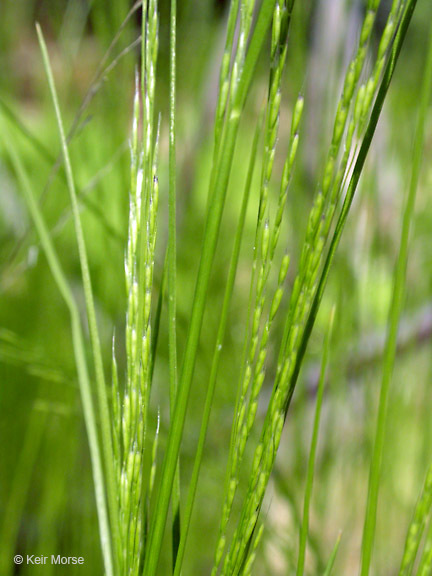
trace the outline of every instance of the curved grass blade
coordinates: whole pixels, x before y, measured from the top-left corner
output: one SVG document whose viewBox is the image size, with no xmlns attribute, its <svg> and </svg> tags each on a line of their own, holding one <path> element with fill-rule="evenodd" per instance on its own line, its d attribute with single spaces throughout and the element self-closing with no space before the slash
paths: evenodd
<svg viewBox="0 0 432 576">
<path fill-rule="evenodd" d="M 114 576 L 114 572 L 112 560 L 111 535 L 106 500 L 105 478 L 99 444 L 96 420 L 96 412 L 94 407 L 88 371 L 83 337 L 79 312 L 63 271 L 38 204 L 35 198 L 27 175 L 21 161 L 9 139 L 5 139 L 6 144 L 12 163 L 20 181 L 27 204 L 38 234 L 53 277 L 70 313 L 74 353 L 76 363 L 85 422 L 89 444 L 99 525 L 100 538 L 106 576 Z"/>
<path fill-rule="evenodd" d="M 110 73 L 117 65 L 120 60 L 141 43 L 141 35 L 119 53 L 110 64 L 107 64 L 127 24 L 142 5 L 142 0 L 137 0 L 132 7 L 122 23 L 108 48 L 100 61 L 98 68 L 77 112 L 74 118 L 72 125 L 67 134 L 67 143 L 69 143 L 85 124 L 87 120 L 82 118 L 84 113 Z M 62 152 L 55 160 L 46 184 L 40 196 L 39 203 L 43 201 L 56 175 L 62 164 Z M 17 256 L 21 247 L 25 241 L 30 230 L 26 228 L 9 257 L 9 264 L 11 264 Z"/>
<path fill-rule="evenodd" d="M 41 140 L 36 136 L 27 128 L 14 111 L 0 96 L 0 107 L 4 115 L 18 131 L 34 148 L 47 163 L 51 163 L 55 162 L 55 158 Z"/>
<path fill-rule="evenodd" d="M 83 283 L 90 336 L 92 346 L 98 401 L 98 410 L 101 426 L 102 445 L 107 483 L 107 497 L 110 514 L 114 547 L 118 548 L 119 536 L 119 530 L 112 440 L 109 408 L 98 328 L 97 324 L 92 287 L 85 242 L 80 216 L 69 152 L 53 76 L 46 45 L 40 26 L 37 23 L 36 27 L 55 112 L 61 143 L 68 186 L 71 201 Z"/>
</svg>

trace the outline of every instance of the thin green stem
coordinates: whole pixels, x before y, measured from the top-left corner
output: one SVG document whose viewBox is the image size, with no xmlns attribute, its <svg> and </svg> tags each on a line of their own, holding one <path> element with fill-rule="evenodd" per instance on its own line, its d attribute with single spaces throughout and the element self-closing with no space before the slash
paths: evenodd
<svg viewBox="0 0 432 576">
<path fill-rule="evenodd" d="M 162 309 L 166 291 L 166 278 L 167 256 L 167 251 L 165 252 L 164 266 L 161 279 L 155 313 L 154 316 L 154 321 L 152 330 L 151 353 L 150 361 L 149 378 L 150 386 L 152 384 L 159 338 L 159 334 L 162 314 Z"/>
<path fill-rule="evenodd" d="M 177 387 L 177 354 L 176 331 L 176 13 L 177 9 L 176 0 L 171 0 L 170 29 L 170 99 L 169 122 L 169 225 L 168 248 L 168 292 L 169 356 L 170 400 L 170 407 L 171 417 L 173 416 Z M 173 522 L 172 529 L 172 553 L 173 571 L 175 566 L 180 540 L 180 459 L 178 458 L 176 474 L 175 473 L 172 507 Z"/>
<path fill-rule="evenodd" d="M 331 554 L 323 576 L 330 576 L 332 572 L 336 558 L 338 552 L 342 534 L 340 533 L 339 533 L 335 544 Z"/>
<path fill-rule="evenodd" d="M 429 49 L 421 93 L 421 98 L 414 145 L 413 165 L 409 189 L 403 216 L 399 253 L 394 272 L 393 291 L 388 320 L 386 342 L 383 361 L 383 370 L 373 453 L 370 472 L 366 513 L 364 526 L 363 537 L 361 567 L 361 576 L 368 576 L 370 568 L 374 542 L 382 459 L 383 458 L 388 407 L 390 386 L 395 362 L 398 330 L 405 296 L 406 278 L 410 231 L 414 213 L 415 201 L 421 165 L 428 105 L 430 98 L 432 86 L 432 42 L 430 42 Z"/>
<path fill-rule="evenodd" d="M 214 169 L 216 175 L 214 189 L 208 196 L 212 198 L 211 209 L 208 213 L 190 323 L 174 413 L 171 423 L 159 490 L 156 503 L 156 514 L 151 528 L 149 545 L 144 570 L 145 576 L 152 576 L 156 573 L 168 511 L 184 426 L 190 391 L 204 312 L 208 286 L 216 248 L 222 216 L 241 112 L 244 106 L 258 58 L 271 22 L 275 0 L 264 0 L 251 41 L 234 103 L 222 141 L 219 160 Z"/>
<path fill-rule="evenodd" d="M 194 466 L 190 483 L 184 517 L 184 522 L 182 534 L 174 576 L 180 576 L 191 519 L 206 438 L 217 379 L 220 358 L 224 341 L 238 264 L 246 214 L 248 205 L 259 140 L 261 121 L 259 121 L 253 142 L 244 192 L 237 227 L 224 296 L 221 315 L 216 341 L 207 391 L 199 438 L 195 456 Z"/>
<path fill-rule="evenodd" d="M 168 305 L 169 327 L 169 362 L 171 403 L 174 404 L 177 384 L 177 362 L 176 339 L 176 0 L 171 0 L 170 41 L 170 103 L 169 126 L 169 227 L 168 250 Z"/>
<path fill-rule="evenodd" d="M 430 576 L 432 569 L 432 523 L 429 518 L 429 527 L 426 535 L 424 548 L 419 565 L 417 573 L 417 576 Z"/>
<path fill-rule="evenodd" d="M 425 529 L 430 519 L 432 508 L 432 464 L 428 469 L 422 490 L 414 510 L 414 514 L 410 523 L 405 543 L 403 556 L 399 573 L 399 576 L 411 576 L 416 562 L 417 555 L 423 535 Z M 431 543 L 429 533 L 426 537 L 425 547 L 423 551 L 423 556 L 430 556 L 430 549 L 428 553 Z M 420 562 L 418 572 L 419 576 L 422 572 Z"/>
<path fill-rule="evenodd" d="M 2 552 L 0 556 L 0 568 L 2 576 L 13 576 L 15 566 L 11 561 L 16 546 L 20 527 L 20 523 L 29 493 L 34 470 L 40 451 L 41 443 L 46 424 L 47 413 L 36 410 L 33 405 L 31 412 L 13 475 L 6 504 L 3 509 L 0 535 L 2 544 Z"/>
<path fill-rule="evenodd" d="M 114 547 L 119 547 L 119 533 L 112 440 L 108 399 L 105 381 L 101 349 L 96 317 L 92 287 L 85 242 L 81 221 L 72 168 L 56 89 L 45 41 L 39 23 L 36 28 L 55 112 L 60 137 L 68 186 L 72 208 L 82 276 L 90 336 L 92 346 L 98 401 L 99 414 L 101 425 L 102 445 L 105 463 L 105 468 L 107 483 L 107 497 L 111 520 L 111 524 Z"/>
<path fill-rule="evenodd" d="M 309 514 L 315 468 L 315 463 L 319 432 L 320 421 L 326 376 L 332 330 L 334 313 L 332 312 L 328 330 L 325 340 L 318 387 L 312 437 L 308 461 L 303 513 L 303 519 L 300 533 L 299 552 L 297 570 L 297 576 L 303 576 L 304 570 L 309 527 Z"/>
<path fill-rule="evenodd" d="M 72 330 L 73 346 L 77 370 L 85 422 L 89 444 L 99 525 L 100 538 L 106 576 L 114 576 L 114 572 L 112 560 L 111 535 L 106 500 L 105 479 L 97 432 L 96 418 L 86 360 L 84 342 L 78 309 L 68 284 L 38 204 L 33 194 L 29 180 L 21 161 L 7 137 L 5 142 L 15 170 L 21 183 L 26 202 L 38 234 L 53 277 L 70 313 Z"/>
</svg>

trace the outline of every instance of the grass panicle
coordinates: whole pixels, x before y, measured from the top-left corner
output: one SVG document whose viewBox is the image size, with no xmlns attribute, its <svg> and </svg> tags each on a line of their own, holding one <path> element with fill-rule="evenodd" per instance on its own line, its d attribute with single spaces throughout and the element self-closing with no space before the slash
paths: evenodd
<svg viewBox="0 0 432 576">
<path fill-rule="evenodd" d="M 260 510 L 280 440 L 288 406 L 293 392 L 304 351 L 303 347 L 310 333 L 315 316 L 314 310 L 318 296 L 327 276 L 330 262 L 328 257 L 318 282 L 318 277 L 321 263 L 324 257 L 325 236 L 321 230 L 323 220 L 321 213 L 324 203 L 323 192 L 319 191 L 311 212 L 298 274 L 293 289 L 286 321 L 285 333 L 282 340 L 278 370 L 263 429 L 261 440 L 256 448 L 247 495 L 243 505 L 242 513 L 233 538 L 233 544 L 225 564 L 227 573 L 241 566 L 257 523 Z M 400 33 L 394 48 L 386 70 L 372 116 L 373 120 L 368 126 L 348 191 L 348 197 L 352 199 L 380 111 L 383 100 L 389 84 L 412 12 L 407 11 L 400 22 Z M 339 147 L 342 137 L 341 122 L 345 128 L 347 114 L 340 112 L 340 106 L 336 116 L 332 145 Z M 328 174 L 329 166 L 333 175 L 333 161 L 330 157 L 324 172 L 323 190 L 331 191 Z M 342 102 L 353 96 L 352 80 L 346 79 L 342 97 Z M 330 254 L 341 230 L 337 227 L 332 240 Z M 318 238 L 312 251 L 308 238 Z M 347 218 L 346 200 L 341 214 Z M 351 76 L 351 66 L 348 66 L 347 79 Z"/>
<path fill-rule="evenodd" d="M 143 6 L 143 64 L 141 75 L 136 74 L 131 145 L 131 181 L 128 240 L 125 262 L 125 273 L 127 304 L 126 329 L 127 372 L 125 385 L 120 389 L 118 380 L 113 369 L 113 398 L 119 399 L 114 402 L 114 434 L 120 441 L 117 475 L 121 528 L 121 546 L 118 552 L 122 574 L 140 575 L 145 551 L 147 512 L 150 494 L 154 481 L 156 452 L 159 424 L 156 433 L 152 453 L 150 476 L 146 481 L 144 476 L 146 440 L 148 427 L 148 410 L 152 371 L 152 349 L 151 316 L 154 264 L 157 229 L 157 218 L 159 201 L 158 158 L 159 127 L 155 127 L 154 116 L 155 85 L 158 43 L 158 27 L 157 2 L 152 2 Z"/>
<path fill-rule="evenodd" d="M 239 470 L 246 444 L 253 422 L 256 411 L 258 398 L 263 379 L 262 372 L 264 361 L 264 351 L 260 351 L 261 355 L 256 368 L 256 377 L 252 381 L 254 363 L 259 337 L 259 329 L 265 301 L 265 286 L 268 274 L 270 232 L 268 220 L 263 223 L 267 205 L 268 191 L 273 168 L 279 122 L 282 75 L 286 59 L 288 28 L 288 10 L 284 2 L 276 2 L 272 26 L 271 65 L 269 92 L 267 101 L 263 161 L 261 180 L 259 208 L 255 237 L 255 243 L 250 292 L 250 302 L 253 298 L 254 282 L 256 278 L 254 305 L 250 303 L 248 307 L 254 311 L 252 324 L 248 323 L 245 340 L 243 365 L 238 386 L 238 394 L 235 410 L 235 417 L 231 435 L 230 449 L 225 488 L 224 502 L 215 555 L 213 574 L 216 574 L 224 549 L 227 525 L 231 512 L 238 481 Z M 286 260 L 284 264 L 285 272 L 280 280 L 278 290 L 282 291 L 288 266 Z M 256 277 L 258 251 L 260 255 L 262 264 Z M 250 402 L 246 401 L 252 383 L 256 384 L 251 392 Z"/>
<path fill-rule="evenodd" d="M 230 113 L 227 117 L 220 148 L 220 154 L 212 169 L 207 218 L 188 334 L 176 398 L 176 404 L 169 433 L 167 449 L 164 460 L 160 485 L 156 505 L 158 512 L 151 527 L 149 545 L 144 572 L 148 576 L 152 576 L 156 573 L 168 511 L 183 431 L 203 317 L 211 268 L 213 263 L 226 194 L 240 118 L 252 79 L 253 73 L 270 24 L 275 0 L 263 0 L 243 64 L 238 71 L 239 75 Z"/>
<path fill-rule="evenodd" d="M 429 521 L 429 528 L 425 540 L 424 548 L 422 554 L 417 572 L 418 576 L 426 576 L 431 573 L 432 569 L 432 525 Z"/>
<path fill-rule="evenodd" d="M 165 571 L 180 576 L 192 566 L 187 559 L 212 410 L 232 417 L 224 480 L 220 487 L 219 523 L 204 552 L 210 576 L 250 576 L 257 571 L 273 571 L 271 553 L 280 520 L 270 513 L 264 521 L 261 512 L 273 472 L 276 492 L 288 506 L 297 540 L 281 538 L 287 569 L 302 576 L 312 568 L 328 576 L 333 572 L 340 545 L 340 533 L 332 550 L 322 549 L 318 531 L 309 525 L 320 425 L 328 363 L 341 328 L 333 331 L 334 307 L 328 323 L 320 317 L 324 344 L 316 391 L 316 403 L 304 482 L 303 514 L 295 491 L 304 459 L 303 444 L 296 439 L 293 476 L 285 479 L 275 458 L 331 270 L 417 1 L 393 0 L 387 4 L 385 20 L 380 18 L 385 2 L 366 0 L 334 109 L 334 119 L 314 185 L 298 254 L 292 253 L 299 237 L 294 219 L 284 222 L 290 203 L 309 201 L 300 188 L 311 183 L 310 173 L 294 170 L 309 150 L 300 150 L 303 117 L 308 111 L 308 90 L 287 104 L 286 66 L 292 66 L 293 78 L 316 48 L 305 36 L 316 13 L 294 0 L 231 0 L 227 9 L 213 123 L 196 133 L 207 138 L 199 156 L 176 150 L 184 120 L 196 119 L 182 114 L 183 99 L 190 105 L 190 95 L 176 91 L 184 73 L 194 79 L 194 58 L 184 64 L 177 21 L 189 23 L 193 2 L 187 7 L 170 0 L 168 28 L 158 20 L 168 13 L 157 0 L 139 0 L 130 8 L 125 0 L 118 0 L 105 12 L 100 1 L 94 11 L 68 8 L 60 35 L 64 48 L 76 55 L 76 47 L 86 36 L 86 17 L 92 25 L 88 36 L 111 41 L 69 130 L 65 129 L 47 47 L 39 24 L 37 33 L 60 141 L 60 154 L 52 153 L 0 95 L 4 147 L 22 193 L 50 271 L 68 311 L 77 379 L 89 448 L 104 575 L 109 576 L 154 576 Z M 406 292 L 408 255 L 432 86 L 432 40 L 424 70 L 413 152 L 411 178 L 404 203 L 398 256 L 395 264 L 383 352 L 383 367 L 360 558 L 360 576 L 371 573 L 391 385 L 398 347 L 398 331 Z M 124 347 L 118 329 L 113 330 L 111 352 L 111 395 L 108 391 L 101 344 L 109 332 L 99 327 L 85 237 L 95 232 L 95 239 L 122 244 L 125 282 Z M 3 573 L 11 575 L 13 570 L 8 558 L 21 541 L 20 524 L 35 465 L 46 439 L 47 411 L 62 415 L 74 413 L 67 396 L 57 404 L 45 399 L 35 401 L 15 471 L 3 529 L 6 552 L 0 558 Z M 93 140 L 84 115 L 112 69 L 140 44 L 140 66 L 136 70 L 129 144 L 130 162 L 119 167 L 129 143 L 115 113 L 103 120 L 112 127 L 111 141 Z M 399 576 L 427 576 L 432 568 L 432 471 L 430 467 L 407 533 Z M 0 359 L 8 354 L 11 367 L 19 367 L 53 385 L 77 385 L 67 365 L 58 367 L 9 329 L 0 329 Z M 234 225 L 229 267 L 222 283 L 213 283 L 227 197 L 242 192 L 238 213 L 230 204 Z M 59 257 L 54 243 L 71 241 L 65 223 L 73 222 L 72 240 L 76 243 L 84 300 L 82 309 L 66 275 L 70 262 Z M 129 201 L 128 229 L 119 233 L 120 209 L 112 221 L 108 208 L 119 208 L 107 193 L 103 206 L 89 195 L 111 171 L 124 208 Z M 67 188 L 69 202 L 48 226 L 44 215 L 47 190 L 55 183 Z M 206 179 L 193 177 L 195 197 L 207 195 L 202 213 L 193 202 L 178 202 L 178 192 L 184 189 L 196 157 Z M 38 199 L 25 167 L 28 160 L 26 146 L 48 169 Z M 167 245 L 159 282 L 155 282 L 160 201 L 167 216 Z M 190 252 L 198 262 L 189 316 L 184 311 L 192 268 L 177 253 L 184 240 L 194 239 Z M 79 133 L 94 156 L 82 170 L 68 148 Z M 9 269 L 16 265 L 20 254 L 33 240 L 26 224 L 7 255 Z M 201 422 L 190 471 L 190 453 L 183 454 L 185 427 Z M 243 325 L 231 310 L 237 284 L 247 283 Z M 245 106 L 263 86 L 254 77 L 266 66 L 265 101 L 250 125 L 255 105 Z M 196 365 L 209 372 L 189 409 Z M 220 369 L 224 356 L 234 397 L 230 406 L 220 405 L 229 386 Z M 211 7 L 197 1 L 200 10 L 193 36 L 198 36 Z M 46 516 L 56 517 L 66 486 L 65 480 Z M 110 147 L 109 160 L 96 167 L 99 151 L 95 141 Z M 332 470 L 325 457 L 319 474 L 333 487 Z M 60 473 L 54 471 L 42 491 L 44 504 Z M 337 305 L 354 307 L 358 300 L 343 292 Z M 80 220 L 84 208 L 93 214 L 85 231 Z M 97 292 L 104 313 L 112 314 L 103 293 Z M 82 532 L 84 541 L 97 520 L 90 518 Z M 194 226 L 177 226 L 177 216 L 186 216 Z M 166 132 L 158 109 L 165 118 L 164 89 L 168 98 Z M 50 527 L 48 541 L 59 546 L 60 540 Z M 141 14 L 141 29 L 133 30 L 134 15 Z M 126 65 L 115 72 L 130 77 L 133 70 Z M 248 156 L 244 179 L 238 162 Z M 13 228 L 5 234 L 8 246 L 15 237 Z M 75 28 L 77 45 L 66 48 Z M 243 261 L 242 244 L 246 238 L 251 239 Z M 305 409 L 294 424 L 303 426 Z M 220 315 L 210 308 L 221 301 Z M 216 30 L 216 20 L 202 30 Z M 89 185 L 78 186 L 83 173 Z M 169 81 L 155 84 L 164 73 Z M 180 491 L 180 469 L 185 486 Z M 428 444 L 422 439 L 422 457 Z"/>
</svg>

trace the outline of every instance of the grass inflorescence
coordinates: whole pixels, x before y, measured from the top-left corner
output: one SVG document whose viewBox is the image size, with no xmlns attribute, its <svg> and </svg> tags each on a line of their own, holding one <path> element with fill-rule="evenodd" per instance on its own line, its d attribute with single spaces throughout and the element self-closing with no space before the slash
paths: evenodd
<svg viewBox="0 0 432 576">
<path fill-rule="evenodd" d="M 12 137 L 5 145 L 49 268 L 69 313 L 77 377 L 89 447 L 103 564 L 106 576 L 152 576 L 163 573 L 179 576 L 189 570 L 187 560 L 205 457 L 206 441 L 213 430 L 211 415 L 218 403 L 227 341 L 234 342 L 229 404 L 230 432 L 224 432 L 224 472 L 220 476 L 216 519 L 211 537 L 203 539 L 206 572 L 214 576 L 252 575 L 266 541 L 265 502 L 292 402 L 317 318 L 322 307 L 328 280 L 407 33 L 417 0 L 392 0 L 378 34 L 376 22 L 382 6 L 380 0 L 367 0 L 344 74 L 320 170 L 313 177 L 313 196 L 305 201 L 305 228 L 299 233 L 289 211 L 302 179 L 299 175 L 307 137 L 304 126 L 309 104 L 304 84 L 298 95 L 288 87 L 297 44 L 291 40 L 305 8 L 292 0 L 231 0 L 227 9 L 225 41 L 222 47 L 212 122 L 207 128 L 208 150 L 203 233 L 196 249 L 199 265 L 186 273 L 193 286 L 190 315 L 179 311 L 182 244 L 180 220 L 185 209 L 180 161 L 181 118 L 177 94 L 182 79 L 177 70 L 182 48 L 179 42 L 177 0 L 169 2 L 169 13 L 155 0 L 144 0 L 134 5 L 122 22 L 110 11 L 118 30 L 69 132 L 65 128 L 47 46 L 39 24 L 37 31 L 62 153 L 58 159 L 25 127 L 2 100 L 2 126 L 9 132 L 8 122 L 53 167 L 45 193 L 62 165 L 64 170 L 59 179 L 67 187 L 83 290 L 83 307 L 71 287 L 48 224 Z M 77 178 L 72 145 L 90 101 L 114 68 L 138 43 L 141 47 L 133 93 L 128 190 L 121 189 L 121 203 L 129 205 L 127 231 L 115 234 L 117 244 L 124 239 L 124 332 L 112 329 L 111 386 L 107 386 L 107 362 L 90 257 L 91 244 L 82 211 L 88 207 Z M 409 191 L 404 210 L 388 320 L 382 379 L 359 566 L 363 576 L 371 572 L 391 380 L 396 359 L 398 331 L 407 281 L 408 246 L 418 183 L 432 79 L 432 47 L 425 69 Z M 334 308 L 330 316 L 323 313 L 325 333 L 312 430 L 305 468 L 303 514 L 295 514 L 294 538 L 297 542 L 293 570 L 299 576 L 313 572 L 308 565 L 314 480 L 319 468 L 319 432 L 325 409 L 324 391 L 333 360 Z M 431 504 L 431 474 L 430 469 L 409 528 L 399 575 L 427 575 L 432 567 Z M 47 422 L 31 419 L 16 473 L 23 491 L 15 490 L 5 517 L 21 515 L 29 483 L 22 477 L 33 468 Z M 196 441 L 192 455 L 185 450 L 185 434 L 197 365 L 202 379 Z M 235 227 L 223 247 L 231 256 L 223 274 L 221 298 L 213 300 L 212 285 L 226 224 L 226 203 Z M 324 551 L 314 544 L 325 574 L 331 574 L 343 544 L 341 532 Z M 163 71 L 164 25 L 168 31 L 168 106 L 159 103 L 159 66 Z M 109 65 L 111 53 L 135 14 L 141 17 L 139 39 L 128 40 Z M 247 295 L 238 317 L 233 305 L 239 284 Z M 18 536 L 18 524 L 11 520 L 13 529 L 5 543 L 9 554 Z M 241 155 L 244 133 L 251 136 L 246 154 Z M 237 214 L 230 199 L 236 193 L 239 199 Z M 102 229 L 111 229 L 102 209 Z M 102 37 L 111 28 L 104 22 Z M 299 251 L 293 247 L 299 235 Z"/>
</svg>

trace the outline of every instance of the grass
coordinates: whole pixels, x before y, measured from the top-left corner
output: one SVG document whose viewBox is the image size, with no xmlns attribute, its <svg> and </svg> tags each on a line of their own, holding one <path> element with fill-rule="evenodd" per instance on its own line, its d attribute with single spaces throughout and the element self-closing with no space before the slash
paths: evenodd
<svg viewBox="0 0 432 576">
<path fill-rule="evenodd" d="M 389 312 L 386 346 L 384 351 L 383 372 L 377 420 L 377 425 L 373 457 L 371 464 L 368 499 L 364 530 L 362 552 L 362 576 L 369 575 L 375 528 L 380 472 L 380 468 L 383 455 L 388 402 L 390 382 L 395 361 L 398 329 L 403 303 L 406 280 L 406 272 L 410 231 L 412 223 L 422 155 L 422 149 L 424 145 L 424 129 L 428 104 L 431 95 L 432 81 L 432 47 L 427 60 L 423 83 L 422 95 L 415 141 L 413 167 L 408 196 L 403 216 L 399 254 L 395 268 L 392 299 Z"/>
<path fill-rule="evenodd" d="M 332 327 L 334 320 L 334 311 L 333 309 L 329 324 L 329 329 L 324 346 L 323 356 L 318 386 L 316 404 L 312 437 L 309 455 L 303 512 L 303 517 L 300 535 L 299 550 L 297 570 L 297 576 L 304 575 L 306 549 L 308 534 L 310 506 L 313 484 L 317 448 L 322 407 L 327 367 Z M 331 573 L 332 559 L 337 553 L 337 547 L 330 558 L 329 565 L 326 571 Z"/>
<path fill-rule="evenodd" d="M 295 89 L 290 84 L 296 60 L 312 49 L 304 40 L 307 9 L 292 0 L 232 0 L 227 8 L 211 120 L 197 130 L 193 164 L 187 159 L 187 120 L 200 121 L 191 104 L 184 113 L 185 81 L 195 62 L 181 62 L 184 45 L 183 26 L 190 24 L 192 5 L 148 0 L 129 9 L 119 1 L 104 15 L 99 4 L 89 13 L 97 40 L 109 46 L 75 116 L 66 120 L 59 104 L 68 94 L 57 93 L 53 49 L 37 24 L 41 56 L 56 120 L 51 145 L 30 129 L 3 97 L 0 116 L 6 160 L 31 220 L 4 268 L 9 275 L 29 241 L 41 249 L 70 317 L 63 334 L 71 333 L 74 361 L 89 451 L 97 522 L 90 519 L 89 535 L 98 532 L 102 562 L 88 560 L 87 570 L 109 576 L 203 573 L 226 576 L 266 573 L 328 574 L 353 570 L 346 553 L 350 529 L 334 529 L 345 503 L 335 506 L 334 492 L 344 480 L 337 463 L 346 440 L 330 441 L 347 415 L 338 411 L 337 402 L 346 402 L 345 375 L 331 383 L 336 364 L 343 364 L 346 301 L 355 315 L 357 283 L 351 293 L 339 257 L 355 262 L 357 249 L 343 243 L 368 196 L 355 200 L 363 177 L 368 183 L 368 156 L 394 84 L 394 77 L 416 9 L 417 0 L 394 0 L 377 26 L 380 1 L 367 0 L 340 82 L 340 96 L 331 100 L 332 133 L 323 135 L 322 163 L 308 177 L 304 167 L 308 149 L 309 96 L 303 69 Z M 374 549 L 380 512 L 379 492 L 391 493 L 391 453 L 385 434 L 389 419 L 408 412 L 403 401 L 392 404 L 390 389 L 397 361 L 398 329 L 408 288 L 408 251 L 426 133 L 432 69 L 430 53 L 424 71 L 413 156 L 403 167 L 412 174 L 403 214 L 384 351 L 378 414 L 366 422 L 361 441 L 373 427 L 374 449 L 360 458 L 361 489 L 367 485 L 366 470 L 370 467 L 366 511 L 353 509 L 356 530 L 364 523 L 362 548 L 354 563 L 364 576 L 374 571 Z M 1 561 L 4 573 L 12 573 L 11 557 L 30 544 L 24 512 L 39 451 L 48 466 L 51 456 L 41 452 L 49 420 L 32 409 L 13 475 L 11 497 L 2 528 L 5 543 Z M 400 574 L 429 574 L 431 564 L 430 471 L 409 527 Z M 105 154 L 105 141 L 117 151 L 125 136 L 116 116 L 120 100 L 133 109 L 129 166 L 116 151 L 107 168 L 120 176 L 109 183 L 105 166 L 98 166 L 95 189 L 115 194 L 84 201 L 80 155 Z M 289 539 L 272 555 L 272 528 L 284 460 L 290 460 L 282 509 L 293 524 L 274 530 Z M 310 357 L 322 358 L 310 444 L 301 435 L 310 428 L 306 372 Z M 113 89 L 100 130 L 83 119 L 98 91 Z M 139 43 L 140 52 L 131 107 L 132 68 L 124 60 Z M 125 94 L 110 85 L 107 76 L 117 68 L 129 88 Z M 405 428 L 430 459 L 429 438 L 421 439 L 408 423 Z M 205 184 L 196 176 L 195 187 L 203 201 L 194 196 L 189 181 L 190 163 L 194 173 L 205 172 Z M 70 200 L 50 205 L 53 188 L 67 191 Z M 63 210 L 70 211 L 72 225 L 55 234 Z M 133 40 L 133 17 L 140 14 L 140 38 Z M 28 175 L 42 163 L 47 168 L 39 180 Z M 327 516 L 335 518 L 328 540 L 323 529 Z M 104 297 L 115 303 L 116 314 L 108 315 Z M 78 274 L 66 256 L 73 246 Z M 209 9 L 206 3 L 197 3 L 195 17 Z M 303 515 L 295 511 L 304 492 Z M 299 424 L 296 437 L 291 426 L 297 417 Z M 265 564 L 283 558 L 282 567 Z M 67 524 L 69 532 L 78 535 L 77 526 Z M 352 499 L 348 480 L 344 498 Z M 61 156 L 51 151 L 60 142 Z M 314 481 L 319 475 L 325 492 Z M 412 492 L 403 511 L 412 505 Z M 112 385 L 107 385 L 110 363 Z M 38 378 L 49 381 L 43 370 Z M 118 274 L 124 258 L 124 275 Z M 212 38 L 211 23 L 205 31 Z"/>
<path fill-rule="evenodd" d="M 9 151 L 16 171 L 21 181 L 26 200 L 52 273 L 59 290 L 62 295 L 70 314 L 74 350 L 89 445 L 91 453 L 95 492 L 99 518 L 101 546 L 103 551 L 106 573 L 111 574 L 113 570 L 111 548 L 111 538 L 108 515 L 105 499 L 105 483 L 102 460 L 98 439 L 94 406 L 85 356 L 84 341 L 77 307 L 61 267 L 59 259 L 54 248 L 44 221 L 36 201 L 33 195 L 30 182 L 21 162 L 12 146 Z"/>
</svg>

